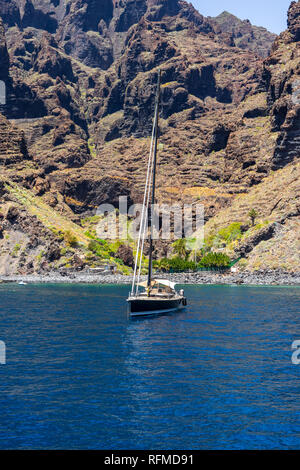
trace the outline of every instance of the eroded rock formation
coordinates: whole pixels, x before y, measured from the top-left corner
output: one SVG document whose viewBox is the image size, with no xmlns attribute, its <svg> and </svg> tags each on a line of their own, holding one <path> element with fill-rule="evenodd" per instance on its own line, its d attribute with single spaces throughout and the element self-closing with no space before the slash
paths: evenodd
<svg viewBox="0 0 300 470">
<path fill-rule="evenodd" d="M 215 18 L 210 18 L 220 29 L 221 35 L 221 39 L 229 45 L 239 47 L 243 49 L 250 50 L 254 53 L 259 55 L 264 58 L 268 56 L 272 45 L 277 35 L 269 32 L 266 28 L 253 26 L 249 20 L 241 20 L 235 16 L 225 11 Z"/>
<path fill-rule="evenodd" d="M 45 221 L 42 203 L 59 215 L 78 224 L 82 218 L 93 215 L 97 206 L 105 202 L 117 204 L 119 195 L 127 195 L 130 202 L 141 200 L 153 116 L 154 94 L 158 68 L 162 70 L 162 80 L 158 188 L 157 197 L 160 202 L 203 202 L 207 219 L 213 220 L 221 211 L 231 207 L 240 196 L 247 197 L 254 187 L 261 185 L 274 171 L 294 167 L 300 152 L 299 2 L 292 2 L 288 14 L 288 29 L 275 40 L 271 52 L 264 61 L 274 36 L 263 28 L 257 28 L 226 13 L 215 19 L 204 17 L 183 0 L 77 0 L 70 2 L 59 0 L 0 0 L 0 43 L 0 79 L 5 81 L 7 89 L 7 104 L 0 119 L 0 158 L 1 180 L 18 184 L 33 193 Z M 29 196 L 17 198 L 13 189 L 4 196 L 18 204 Z"/>
</svg>

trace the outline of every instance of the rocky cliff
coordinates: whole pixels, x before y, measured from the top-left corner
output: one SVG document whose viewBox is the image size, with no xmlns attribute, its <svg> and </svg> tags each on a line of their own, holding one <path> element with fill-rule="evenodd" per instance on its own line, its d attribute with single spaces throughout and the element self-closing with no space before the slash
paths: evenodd
<svg viewBox="0 0 300 470">
<path fill-rule="evenodd" d="M 222 40 L 228 44 L 234 46 L 244 49 L 249 50 L 258 55 L 265 58 L 269 55 L 272 45 L 276 37 L 276 35 L 270 32 L 265 28 L 252 25 L 249 20 L 241 20 L 235 16 L 226 11 L 214 18 L 208 17 L 211 21 L 215 22 L 220 29 Z"/>
<path fill-rule="evenodd" d="M 119 195 L 128 195 L 131 201 L 140 201 L 145 174 L 145 163 L 149 149 L 157 71 L 162 69 L 162 85 L 158 182 L 157 198 L 161 202 L 202 202 L 205 206 L 208 234 L 232 223 L 231 208 L 235 209 L 234 218 L 247 227 L 247 214 L 251 208 L 256 207 L 262 224 L 266 221 L 268 203 L 260 204 L 265 185 L 274 186 L 270 193 L 270 202 L 281 189 L 281 174 L 300 176 L 297 161 L 300 151 L 299 120 L 300 105 L 299 48 L 299 2 L 292 2 L 288 15 L 288 29 L 275 40 L 270 53 L 265 59 L 274 36 L 262 28 L 256 28 L 227 14 L 215 19 L 205 18 L 189 4 L 180 0 L 76 0 L 72 2 L 61 0 L 0 0 L 0 54 L 0 79 L 6 81 L 7 101 L 0 117 L 0 147 L 2 235 L 0 261 L 2 272 L 48 270 L 60 265 L 80 266 L 100 262 L 90 250 L 86 232 L 91 230 L 96 207 L 102 202 L 117 203 Z M 271 223 L 284 224 L 290 240 L 296 239 L 299 210 L 297 190 L 293 188 L 280 203 L 286 216 L 283 223 L 282 212 Z M 258 253 L 264 238 L 247 239 L 253 235 L 249 227 L 235 247 L 236 256 L 242 254 L 245 268 L 255 269 L 254 253 Z M 103 246 L 103 258 L 112 262 L 116 257 L 119 246 Z M 278 252 L 279 266 L 295 270 L 295 264 L 280 261 L 283 255 Z M 271 260 L 265 255 L 264 270 L 271 266 Z M 271 229 L 269 241 L 275 236 Z M 18 215 L 7 217 L 12 211 Z M 70 234 L 78 241 L 70 240 Z M 20 246 L 16 251 L 12 244 Z"/>
</svg>

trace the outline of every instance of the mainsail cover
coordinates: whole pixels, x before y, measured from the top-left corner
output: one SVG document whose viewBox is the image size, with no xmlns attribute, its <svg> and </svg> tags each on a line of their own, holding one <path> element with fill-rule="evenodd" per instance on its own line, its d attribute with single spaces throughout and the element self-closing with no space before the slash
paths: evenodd
<svg viewBox="0 0 300 470">
<path fill-rule="evenodd" d="M 156 280 L 152 280 L 151 285 L 152 287 L 156 285 L 163 285 L 168 287 L 174 290 L 175 288 L 176 283 L 168 280 L 160 279 L 154 279 Z M 144 282 L 137 284 L 141 287 L 148 287 L 148 283 L 149 282 L 145 281 Z"/>
</svg>

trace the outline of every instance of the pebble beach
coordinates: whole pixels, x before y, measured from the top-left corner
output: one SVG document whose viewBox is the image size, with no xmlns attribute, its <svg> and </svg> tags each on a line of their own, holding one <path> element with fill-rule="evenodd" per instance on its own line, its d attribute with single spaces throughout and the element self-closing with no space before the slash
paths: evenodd
<svg viewBox="0 0 300 470">
<path fill-rule="evenodd" d="M 203 272 L 193 273 L 178 273 L 168 274 L 164 273 L 155 275 L 156 278 L 161 278 L 168 279 L 179 285 L 235 285 L 275 285 L 300 286 L 300 273 L 294 273 L 270 271 L 268 272 L 263 272 L 249 273 L 251 272 L 235 273 Z M 75 272 L 68 275 L 62 275 L 58 273 L 50 273 L 46 275 L 37 275 L 39 274 L 28 275 L 0 276 L 0 283 L 18 283 L 35 284 L 44 283 L 87 284 L 95 284 L 130 285 L 132 281 L 132 276 L 127 276 L 119 274 L 93 274 L 82 272 Z M 147 279 L 146 275 L 141 277 L 142 282 Z"/>
</svg>

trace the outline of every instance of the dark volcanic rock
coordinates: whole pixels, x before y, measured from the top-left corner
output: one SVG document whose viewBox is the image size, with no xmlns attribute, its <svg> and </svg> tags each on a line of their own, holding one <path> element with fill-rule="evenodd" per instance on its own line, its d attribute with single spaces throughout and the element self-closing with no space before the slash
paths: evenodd
<svg viewBox="0 0 300 470">
<path fill-rule="evenodd" d="M 246 242 L 240 244 L 238 248 L 236 250 L 237 255 L 240 256 L 244 256 L 251 252 L 261 241 L 266 241 L 272 238 L 277 227 L 277 223 L 275 223 L 267 226 L 263 228 L 258 231 L 252 236 L 247 239 Z"/>
<path fill-rule="evenodd" d="M 16 220 L 19 216 L 19 212 L 18 207 L 14 206 L 15 205 L 10 205 L 7 210 L 6 215 L 5 213 L 5 218 L 11 223 L 15 222 Z"/>
<path fill-rule="evenodd" d="M 293 41 L 299 41 L 300 39 L 300 3 L 295 1 L 293 1 L 289 9 L 288 14 L 288 26 L 289 32 L 291 33 Z"/>
<path fill-rule="evenodd" d="M 95 0 L 77 0 L 68 4 L 65 15 L 59 26 L 57 33 L 57 39 L 67 54 L 71 55 L 79 59 L 83 63 L 92 67 L 99 67 L 106 70 L 113 62 L 113 45 L 107 28 L 113 15 L 113 4 L 112 0 L 105 0 L 99 9 L 99 3 Z"/>
<path fill-rule="evenodd" d="M 274 167 L 279 168 L 299 157 L 300 151 L 300 54 L 298 40 L 299 42 L 300 20 L 300 2 L 292 2 L 288 15 L 289 30 L 281 34 L 274 44 L 270 57 L 265 61 L 264 68 L 264 75 L 268 91 L 268 101 L 271 108 L 271 113 L 273 129 L 279 132 L 277 143 L 274 155 Z"/>
<path fill-rule="evenodd" d="M 51 37 L 44 36 L 40 44 L 39 49 L 35 53 L 33 65 L 33 70 L 41 74 L 45 73 L 46 74 L 55 79 L 59 77 L 65 81 L 69 81 L 74 82 L 75 78 L 73 72 L 71 60 L 69 58 L 65 57 L 56 50 L 53 47 L 51 43 Z"/>
<path fill-rule="evenodd" d="M 26 143 L 23 132 L 13 126 L 0 114 L 0 166 L 5 165 L 9 165 L 24 161 L 30 159 L 28 152 Z"/>
<path fill-rule="evenodd" d="M 205 218 L 209 221 L 226 208 L 231 208 L 234 202 L 259 187 L 275 172 L 288 170 L 291 179 L 300 150 L 299 2 L 292 2 L 288 16 L 289 29 L 276 39 L 269 57 L 264 62 L 275 36 L 263 28 L 258 28 L 227 13 L 215 19 L 203 17 L 192 5 L 182 0 L 0 0 L 0 10 L 6 30 L 0 25 L 0 80 L 5 80 L 7 87 L 7 105 L 0 117 L 0 153 L 1 179 L 26 187 L 36 204 L 42 200 L 42 214 L 47 206 L 51 218 L 58 216 L 57 226 L 63 226 L 62 216 L 78 223 L 81 217 L 93 215 L 100 204 L 111 203 L 117 207 L 119 196 L 128 196 L 130 202 L 141 202 L 151 134 L 158 69 L 161 69 L 160 127 L 157 181 L 157 201 L 173 204 L 179 201 L 194 204 L 199 201 L 205 206 Z M 7 188 L 0 202 L 4 214 L 8 200 L 20 204 L 20 215 L 9 230 L 14 230 L 15 244 L 19 244 L 20 232 L 28 235 L 33 242 L 28 249 L 31 254 L 20 258 L 19 270 L 47 270 L 60 258 L 48 250 L 54 240 L 48 229 L 42 241 L 42 224 L 22 212 L 21 204 L 28 204 L 28 193 L 13 196 Z M 256 247 L 272 241 L 276 233 L 263 231 L 249 241 L 243 252 L 256 252 Z M 294 192 L 282 202 L 288 215 L 295 214 L 291 206 L 295 198 Z M 131 263 L 130 254 L 124 250 L 118 254 Z M 1 241 L 4 252 L 10 249 L 4 237 Z M 82 254 L 70 261 L 75 267 Z M 46 258 L 38 253 L 39 246 L 47 254 Z M 294 221 L 290 231 L 296 230 Z"/>
<path fill-rule="evenodd" d="M 59 0 L 51 2 L 51 1 L 45 3 L 39 0 L 25 0 L 25 4 L 23 8 L 23 13 L 22 17 L 21 22 L 23 28 L 29 27 L 36 27 L 34 28 L 45 30 L 51 33 L 55 32 L 58 26 L 58 22 L 53 14 L 55 9 L 51 8 L 56 3 L 60 3 Z M 42 11 L 46 9 L 46 11 Z"/>
<path fill-rule="evenodd" d="M 134 261 L 133 252 L 131 247 L 127 245 L 120 245 L 116 253 L 116 257 L 122 260 L 126 266 L 133 267 L 134 267 Z"/>
<path fill-rule="evenodd" d="M 9 27 L 12 26 L 16 25 L 20 25 L 20 14 L 18 6 L 16 1 L 14 0 L 0 0 L 0 16 L 5 24 Z"/>
<path fill-rule="evenodd" d="M 115 31 L 118 32 L 127 32 L 132 25 L 139 22 L 139 21 L 146 12 L 147 10 L 147 2 L 144 0 L 126 0 L 123 2 L 115 2 L 113 15 L 113 20 L 112 24 Z"/>
<path fill-rule="evenodd" d="M 122 178 L 115 178 L 104 175 L 100 181 L 95 178 L 96 173 L 87 168 L 88 173 L 84 174 L 80 171 L 72 178 L 66 181 L 57 175 L 51 178 L 64 196 L 67 203 L 68 203 L 75 213 L 80 213 L 93 210 L 96 211 L 99 205 L 108 203 L 118 207 L 120 195 L 126 196 L 130 196 L 130 189 L 126 183 Z"/>
<path fill-rule="evenodd" d="M 276 34 L 271 33 L 265 28 L 252 25 L 248 19 L 243 21 L 226 11 L 221 14 L 214 18 L 210 18 L 217 26 L 216 30 L 221 33 L 220 38 L 225 41 L 228 45 L 235 46 L 244 49 L 250 50 L 264 58 L 267 57 L 271 49 L 273 43 L 276 38 Z"/>
<path fill-rule="evenodd" d="M 61 256 L 61 250 L 59 245 L 55 244 L 50 244 L 45 255 L 46 260 L 50 262 L 52 262 L 59 259 Z"/>
<path fill-rule="evenodd" d="M 9 71 L 9 56 L 8 54 L 6 42 L 4 28 L 1 18 L 0 19 L 0 65 L 1 63 L 0 70 L 0 80 L 4 81 L 6 82 L 8 77 Z"/>
</svg>

